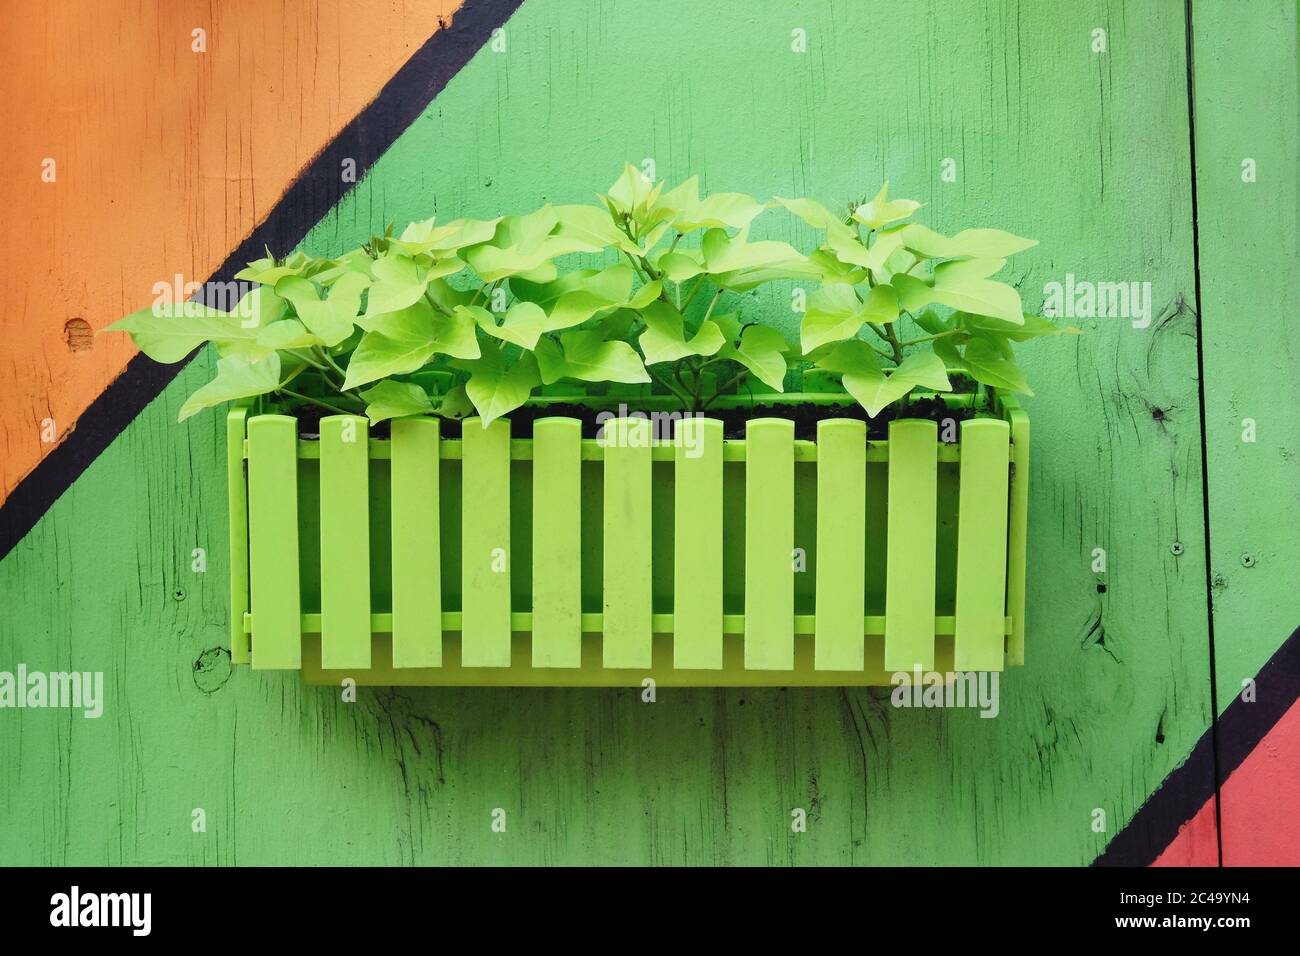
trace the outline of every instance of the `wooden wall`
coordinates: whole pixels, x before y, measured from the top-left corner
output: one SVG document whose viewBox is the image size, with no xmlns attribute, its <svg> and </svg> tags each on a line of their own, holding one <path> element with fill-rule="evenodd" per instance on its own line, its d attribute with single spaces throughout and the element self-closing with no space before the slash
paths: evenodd
<svg viewBox="0 0 1300 956">
<path fill-rule="evenodd" d="M 987 224 L 1041 239 L 1015 278 L 1032 309 L 1050 281 L 1149 282 L 1153 321 L 1084 318 L 1085 335 L 1032 344 L 1021 352 L 1033 383 L 1028 664 L 1003 676 L 1001 715 L 894 710 L 877 690 L 662 691 L 653 705 L 626 691 L 377 689 L 352 703 L 284 676 L 231 668 L 226 646 L 224 433 L 217 413 L 175 425 L 182 398 L 212 371 L 203 354 L 93 459 L 0 563 L 0 669 L 104 670 L 108 700 L 98 721 L 54 710 L 0 712 L 0 861 L 34 863 L 968 863 L 1217 862 L 1292 863 L 1300 862 L 1300 756 L 1294 659 L 1297 599 L 1297 341 L 1286 298 L 1296 265 L 1296 29 L 1294 4 L 1219 0 L 904 2 L 592 2 L 467 0 L 462 12 L 505 22 L 505 50 L 480 49 L 303 240 L 317 253 L 354 245 L 391 220 L 490 214 L 591 196 L 627 161 L 651 160 L 670 181 L 698 172 L 710 188 L 844 200 L 879 186 L 926 202 L 925 221 L 940 230 Z M 436 3 L 285 4 L 153 5 L 116 2 L 66 13 L 18 9 L 2 37 L 4 123 L 18 132 L 17 174 L 4 182 L 6 262 L 28 264 L 3 289 L 4 489 L 14 489 L 40 458 L 39 420 L 53 415 L 63 434 L 130 358 L 126 342 L 106 337 L 70 351 L 62 330 L 73 316 L 96 328 L 149 301 L 152 283 L 178 272 L 205 278 L 255 223 L 303 214 L 276 200 L 340 125 L 351 120 L 456 6 Z M 765 229 L 807 241 L 802 225 L 773 213 Z M 209 25 L 207 55 L 190 53 L 190 22 Z M 1235 703 L 1243 680 L 1260 676 L 1257 708 Z M 42 156 L 59 157 L 57 183 L 39 182 Z M 808 833 L 791 833 L 791 808 L 808 811 Z M 491 832 L 494 809 L 507 810 L 507 833 Z M 207 572 L 191 571 L 193 548 L 206 549 Z M 1258 441 L 1242 442 L 1242 418 L 1255 419 Z M 207 832 L 191 832 L 193 809 L 205 809 Z M 1255 159 L 1256 181 L 1242 182 L 1243 159 Z"/>
</svg>

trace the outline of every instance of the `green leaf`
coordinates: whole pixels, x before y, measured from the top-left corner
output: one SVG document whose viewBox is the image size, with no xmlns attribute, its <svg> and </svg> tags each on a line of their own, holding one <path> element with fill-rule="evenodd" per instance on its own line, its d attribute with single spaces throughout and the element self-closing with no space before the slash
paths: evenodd
<svg viewBox="0 0 1300 956">
<path fill-rule="evenodd" d="M 1003 353 L 996 343 L 983 337 L 975 337 L 966 345 L 962 358 L 963 369 L 978 381 L 987 385 L 1029 395 L 1034 395 L 1022 371 L 1011 357 Z"/>
<path fill-rule="evenodd" d="M 272 286 L 285 276 L 301 274 L 311 263 L 310 259 L 302 253 L 296 253 L 282 262 L 270 253 L 268 248 L 266 257 L 257 261 L 248 263 L 246 267 L 235 274 L 234 279 L 249 281 Z"/>
<path fill-rule="evenodd" d="M 356 272 L 348 272 L 337 279 L 329 289 L 328 295 L 323 301 L 315 282 L 296 276 L 288 276 L 275 285 L 276 294 L 290 302 L 304 325 L 326 345 L 332 347 L 347 338 L 352 332 L 360 307 L 361 295 L 371 283 L 366 275 Z"/>
<path fill-rule="evenodd" d="M 952 319 L 945 319 L 932 309 L 926 309 L 913 316 L 915 322 L 926 334 L 935 335 L 949 331 L 953 326 Z"/>
<path fill-rule="evenodd" d="M 430 282 L 426 290 L 426 297 L 442 312 L 452 312 L 457 305 L 468 305 L 474 300 L 474 293 L 470 291 L 462 291 L 453 287 L 444 279 L 437 279 Z"/>
<path fill-rule="evenodd" d="M 853 219 L 873 230 L 893 222 L 906 218 L 922 206 L 918 202 L 903 199 L 888 200 L 888 182 L 886 181 L 874 199 L 858 207 L 853 214 Z"/>
<path fill-rule="evenodd" d="M 809 266 L 815 273 L 815 277 L 824 283 L 846 283 L 854 286 L 865 280 L 867 274 L 863 268 L 842 261 L 828 247 L 813 251 L 808 257 Z"/>
<path fill-rule="evenodd" d="M 706 271 L 701 254 L 698 250 L 679 250 L 659 256 L 656 266 L 667 280 L 677 283 L 682 283 Z"/>
<path fill-rule="evenodd" d="M 229 341 L 243 337 L 252 346 L 260 332 L 257 327 L 243 328 L 237 316 L 193 303 L 186 302 L 142 309 L 108 326 L 104 331 L 120 331 L 128 333 L 138 348 L 154 361 L 171 364 L 180 361 L 205 342 L 217 340 Z"/>
<path fill-rule="evenodd" d="M 801 326 L 801 342 L 805 355 L 825 344 L 855 337 L 865 323 L 887 324 L 897 320 L 899 313 L 895 290 L 887 285 L 873 287 L 861 302 L 853 287 L 843 284 L 823 285 L 809 300 L 808 308 Z"/>
<path fill-rule="evenodd" d="M 376 280 L 369 290 L 366 311 L 367 316 L 396 312 L 409 307 L 423 298 L 429 282 L 438 276 L 412 259 L 395 252 L 390 252 L 383 257 L 374 261 L 371 268 Z"/>
<path fill-rule="evenodd" d="M 786 351 L 790 348 L 778 331 L 766 326 L 750 325 L 740 328 L 739 323 L 733 316 L 722 316 L 715 319 L 727 340 L 717 354 L 740 364 L 761 381 L 778 392 L 784 391 L 784 379 L 787 369 Z"/>
<path fill-rule="evenodd" d="M 431 312 L 434 329 L 434 349 L 435 353 L 448 355 L 459 359 L 473 359 L 480 357 L 480 349 L 475 332 L 476 323 L 473 317 L 454 312 L 451 316 L 445 316 L 439 313 Z"/>
<path fill-rule="evenodd" d="M 1038 244 L 1036 240 L 1025 239 L 1004 231 L 995 229 L 966 229 L 949 238 L 920 224 L 910 224 L 902 229 L 901 235 L 904 246 L 925 258 L 951 258 L 964 257 L 986 259 L 999 259 L 1026 250 Z"/>
<path fill-rule="evenodd" d="M 178 421 L 183 421 L 205 408 L 233 400 L 261 395 L 275 390 L 281 383 L 281 360 L 277 353 L 273 352 L 259 360 L 254 361 L 238 356 L 223 357 L 218 360 L 216 377 L 190 395 L 180 409 Z"/>
<path fill-rule="evenodd" d="M 807 223 L 817 229 L 826 230 L 833 230 L 837 227 L 847 233 L 851 231 L 846 227 L 842 221 L 823 205 L 814 200 L 806 198 L 787 199 L 779 197 L 774 197 L 773 202 L 782 206 L 790 211 Z"/>
<path fill-rule="evenodd" d="M 513 276 L 519 276 L 536 281 L 549 281 L 555 277 L 556 269 L 551 260 L 559 256 L 575 252 L 598 252 L 602 248 L 586 241 L 564 237 L 548 238 L 535 245 L 501 247 L 491 244 L 477 246 L 465 252 L 465 259 L 486 283 Z"/>
<path fill-rule="evenodd" d="M 924 280 L 917 277 L 899 273 L 891 278 L 890 285 L 895 289 L 901 308 L 913 313 L 918 312 L 935 301 L 932 285 Z"/>
<path fill-rule="evenodd" d="M 625 164 L 624 170 L 618 179 L 609 189 L 605 197 L 615 210 L 627 214 L 640 221 L 655 203 L 663 184 L 656 186 L 636 168 L 630 164 Z"/>
<path fill-rule="evenodd" d="M 807 354 L 825 343 L 853 338 L 863 326 L 862 312 L 863 304 L 859 299 L 856 290 L 849 284 L 836 283 L 822 286 L 809 297 L 805 314 L 801 323 L 800 334 L 803 352 Z"/>
<path fill-rule="evenodd" d="M 1005 265 L 1005 260 L 971 259 L 940 264 L 936 269 L 932 293 L 935 300 L 955 309 L 991 316 L 1018 325 L 1023 323 L 1024 315 L 1018 291 L 1010 285 L 986 279 Z"/>
<path fill-rule="evenodd" d="M 360 393 L 360 397 L 367 403 L 366 413 L 372 424 L 388 419 L 410 416 L 432 414 L 434 409 L 426 392 L 416 384 L 386 380 L 380 382 L 373 387 Z"/>
<path fill-rule="evenodd" d="M 318 260 L 302 273 L 302 278 L 311 278 L 321 285 L 330 286 L 346 275 L 355 274 L 363 277 L 368 285 L 372 280 L 370 269 L 372 259 L 364 248 L 356 248 L 332 260 Z"/>
<path fill-rule="evenodd" d="M 537 352 L 544 382 L 549 385 L 560 378 L 572 378 L 589 382 L 648 383 L 650 379 L 640 357 L 628 343 L 616 340 L 606 341 L 601 330 L 572 330 L 559 335 L 559 345 L 562 355 L 557 362 L 556 350 L 539 345 Z"/>
<path fill-rule="evenodd" d="M 531 302 L 521 301 L 515 303 L 508 309 L 498 326 L 495 315 L 483 308 L 458 306 L 455 311 L 457 315 L 464 314 L 490 335 L 503 341 L 513 343 L 531 352 L 540 337 L 547 329 L 547 315 L 540 306 Z"/>
<path fill-rule="evenodd" d="M 473 318 L 442 317 L 442 322 L 437 322 L 432 306 L 423 299 L 405 309 L 376 316 L 367 315 L 360 323 L 368 330 L 362 337 L 347 366 L 344 389 L 348 390 L 385 377 L 411 372 L 420 368 L 439 350 L 454 353 L 446 346 L 448 338 L 456 345 L 464 335 L 453 329 L 447 334 L 449 326 L 468 326 L 469 336 L 473 338 Z"/>
<path fill-rule="evenodd" d="M 887 374 L 880 366 L 877 356 L 868 344 L 859 340 L 851 340 L 842 343 L 819 364 L 821 369 L 842 374 L 844 387 L 873 418 L 885 407 L 903 397 L 919 386 L 946 391 L 951 389 L 942 360 L 932 352 L 916 352 L 906 357 L 900 365 Z"/>
<path fill-rule="evenodd" d="M 528 399 L 532 390 L 540 383 L 536 360 L 531 353 L 524 352 L 512 366 L 507 366 L 504 349 L 488 342 L 478 359 L 459 362 L 458 366 L 470 372 L 470 377 L 465 387 L 467 397 L 479 413 L 484 429 L 494 420 L 523 405 Z"/>
<path fill-rule="evenodd" d="M 1005 337 L 1013 341 L 1026 341 L 1034 338 L 1059 334 L 1082 334 L 1082 330 L 1072 326 L 1058 326 L 1044 318 L 1027 314 L 1023 314 L 1023 324 L 1018 325 L 985 315 L 978 315 L 966 312 L 956 312 L 952 319 L 962 327 L 973 333 L 986 333 Z"/>
<path fill-rule="evenodd" d="M 534 353 L 538 366 L 540 378 L 543 385 L 551 385 L 568 375 L 563 353 L 557 341 L 549 337 L 545 337 L 538 341 Z"/>
<path fill-rule="evenodd" d="M 578 286 L 562 294 L 556 300 L 546 320 L 546 331 L 555 331 L 576 326 L 601 313 L 623 307 L 629 300 L 634 274 L 630 266 L 625 263 L 621 263 L 590 275 Z"/>
<path fill-rule="evenodd" d="M 261 330 L 257 338 L 257 344 L 269 350 L 279 350 L 305 348 L 324 345 L 323 341 L 311 332 L 298 319 L 285 319 L 273 322 Z"/>
<path fill-rule="evenodd" d="M 1024 316 L 1018 291 L 1012 286 L 986 278 L 1006 264 L 1004 260 L 967 259 L 942 263 L 936 267 L 933 285 L 913 276 L 895 275 L 890 281 L 897 291 L 903 308 L 913 312 L 935 302 L 955 309 L 995 317 L 1016 325 L 1023 323 Z"/>
<path fill-rule="evenodd" d="M 678 232 L 683 233 L 702 228 L 722 227 L 739 229 L 747 227 L 757 215 L 763 211 L 764 206 L 748 195 L 737 193 L 715 193 L 703 199 L 699 197 L 699 181 L 697 176 L 690 178 L 663 196 L 661 204 L 676 212 L 671 221 L 672 228 Z"/>
<path fill-rule="evenodd" d="M 802 255 L 786 242 L 768 240 L 748 242 L 748 228 L 744 228 L 734 236 L 729 237 L 722 229 L 710 229 L 705 234 L 701 249 L 707 272 L 716 284 L 728 290 L 743 292 L 773 280 L 817 276 L 819 271 Z"/>
<path fill-rule="evenodd" d="M 641 311 L 647 328 L 638 339 L 647 365 L 670 361 L 676 361 L 688 356 L 712 356 L 726 343 L 723 334 L 714 322 L 706 319 L 688 342 L 685 338 L 684 320 L 676 308 L 662 301 L 655 301 Z"/>
<path fill-rule="evenodd" d="M 626 307 L 635 310 L 644 308 L 660 297 L 662 290 L 662 281 L 656 280 L 643 285 L 627 302 Z"/>
<path fill-rule="evenodd" d="M 473 404 L 469 399 L 464 385 L 456 385 L 447 391 L 441 398 L 436 410 L 439 415 L 443 417 L 457 419 L 464 418 L 474 412 Z"/>
<path fill-rule="evenodd" d="M 413 222 L 406 227 L 399 239 L 390 240 L 389 247 L 397 249 L 411 256 L 431 253 L 444 254 L 454 252 L 462 248 L 490 241 L 495 234 L 499 219 L 484 221 L 468 219 L 456 220 L 436 228 L 434 217 L 420 222 Z"/>
<path fill-rule="evenodd" d="M 640 254 L 641 248 L 618 228 L 606 208 L 587 205 L 563 205 L 553 207 L 558 221 L 556 237 L 581 241 L 589 245 L 600 247 L 612 246 L 630 254 Z"/>
</svg>

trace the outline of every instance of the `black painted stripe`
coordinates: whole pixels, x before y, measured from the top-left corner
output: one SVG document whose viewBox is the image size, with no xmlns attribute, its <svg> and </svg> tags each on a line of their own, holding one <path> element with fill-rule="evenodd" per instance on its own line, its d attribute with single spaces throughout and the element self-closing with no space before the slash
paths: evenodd
<svg viewBox="0 0 1300 956">
<path fill-rule="evenodd" d="M 1094 862 L 1097 866 L 1148 866 L 1174 841 L 1180 828 L 1196 814 L 1252 752 L 1300 696 L 1300 628 L 1295 629 L 1255 677 L 1255 701 L 1242 701 L 1240 693 L 1196 743 L 1186 762 L 1172 772 Z"/>
<path fill-rule="evenodd" d="M 265 246 L 282 254 L 297 246 L 307 234 L 356 184 L 342 181 L 342 161 L 355 160 L 358 181 L 420 115 L 456 74 L 519 7 L 524 0 L 466 0 L 447 26 L 434 33 L 382 88 L 377 97 L 354 117 L 297 177 L 267 216 L 206 281 L 227 282 L 249 261 L 262 257 Z M 193 356 L 175 365 L 161 365 L 137 354 L 121 373 L 80 415 L 73 430 L 16 486 L 0 509 L 0 559 L 9 554 L 57 500 L 135 418 L 174 379 Z"/>
</svg>

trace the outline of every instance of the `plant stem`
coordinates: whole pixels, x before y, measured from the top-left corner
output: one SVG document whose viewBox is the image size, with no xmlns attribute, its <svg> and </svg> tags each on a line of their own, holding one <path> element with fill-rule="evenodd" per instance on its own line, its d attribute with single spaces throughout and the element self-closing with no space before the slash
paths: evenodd
<svg viewBox="0 0 1300 956">
<path fill-rule="evenodd" d="M 665 379 L 647 366 L 646 371 L 653 379 L 663 386 L 680 401 L 683 403 L 683 408 L 689 408 L 691 401 L 689 395 L 680 391 L 672 383 Z"/>
<path fill-rule="evenodd" d="M 353 412 L 335 405 L 280 387 L 277 391 L 296 399 L 310 403 L 341 414 L 353 414 Z"/>
<path fill-rule="evenodd" d="M 886 355 L 890 358 L 897 364 L 901 364 L 903 359 L 902 346 L 895 333 L 891 325 L 882 326 L 876 323 L 868 323 L 874 332 L 889 343 L 892 350 L 892 355 Z"/>
<path fill-rule="evenodd" d="M 318 354 L 338 375 L 346 377 L 343 368 L 339 366 L 325 350 L 318 348 Z"/>
<path fill-rule="evenodd" d="M 723 294 L 725 290 L 721 288 L 719 288 L 710 302 L 707 308 L 706 312 L 702 321 L 708 321 L 715 306 Z"/>
<path fill-rule="evenodd" d="M 750 374 L 748 369 L 743 369 L 717 389 L 711 397 L 703 403 L 701 410 L 707 409 L 715 400 L 724 394 L 741 380 Z"/>
<path fill-rule="evenodd" d="M 955 329 L 906 341 L 899 342 L 900 347 L 907 347 L 947 337 L 955 334 L 960 330 Z"/>
</svg>

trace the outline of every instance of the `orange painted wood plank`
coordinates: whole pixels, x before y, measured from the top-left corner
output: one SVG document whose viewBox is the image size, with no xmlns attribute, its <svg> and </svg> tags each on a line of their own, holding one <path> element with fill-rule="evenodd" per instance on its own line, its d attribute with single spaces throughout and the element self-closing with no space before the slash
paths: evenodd
<svg viewBox="0 0 1300 956">
<path fill-rule="evenodd" d="M 17 0 L 7 5 L 0 41 L 0 120 L 9 138 L 7 175 L 0 177 L 0 204 L 9 223 L 0 235 L 0 253 L 8 263 L 23 262 L 0 283 L 0 448 L 0 500 L 74 427 L 79 414 L 124 368 L 136 351 L 127 337 L 89 334 L 155 299 L 155 283 L 203 282 L 273 206 L 303 167 L 459 8 L 460 0 L 294 0 L 277 4 L 215 4 L 190 0 L 155 5 L 115 0 L 53 4 L 39 0 Z M 199 29 L 205 30 L 203 53 L 193 50 Z M 53 160 L 53 181 L 45 182 L 46 160 Z"/>
</svg>

